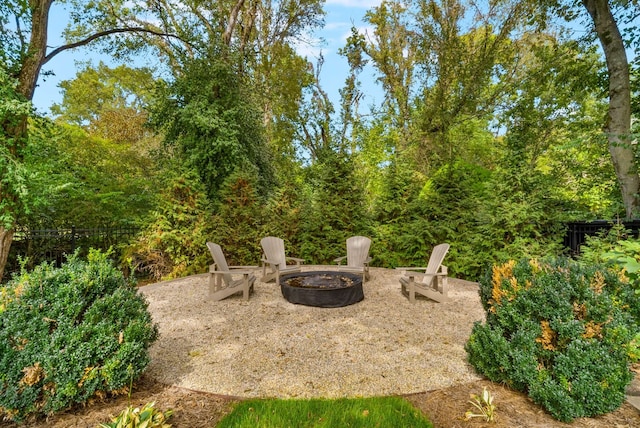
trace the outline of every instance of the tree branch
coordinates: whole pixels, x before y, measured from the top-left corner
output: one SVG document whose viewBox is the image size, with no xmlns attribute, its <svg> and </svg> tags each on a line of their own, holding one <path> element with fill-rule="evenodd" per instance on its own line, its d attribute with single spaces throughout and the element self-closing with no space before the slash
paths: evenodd
<svg viewBox="0 0 640 428">
<path fill-rule="evenodd" d="M 84 39 L 79 41 L 61 46 L 55 49 L 45 56 L 42 62 L 42 66 L 58 54 L 64 51 L 87 45 L 91 42 L 102 37 L 120 33 L 147 33 L 158 36 L 169 37 L 176 38 L 185 43 L 187 43 L 179 37 L 175 35 L 156 31 L 141 27 L 128 27 L 124 28 L 119 28 L 102 31 L 91 35 Z"/>
</svg>

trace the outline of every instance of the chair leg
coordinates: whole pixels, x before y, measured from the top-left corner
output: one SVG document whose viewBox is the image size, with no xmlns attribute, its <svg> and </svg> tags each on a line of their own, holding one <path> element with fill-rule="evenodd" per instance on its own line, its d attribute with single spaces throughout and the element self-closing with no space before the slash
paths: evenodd
<svg viewBox="0 0 640 428">
<path fill-rule="evenodd" d="M 246 301 L 250 300 L 249 299 L 250 289 L 250 285 L 248 279 L 245 278 L 245 281 L 243 285 L 243 299 Z"/>
<path fill-rule="evenodd" d="M 412 286 L 414 285 L 410 283 L 408 286 L 409 292 L 409 300 L 411 303 L 415 303 L 415 293 L 416 295 L 415 288 Z"/>
<path fill-rule="evenodd" d="M 210 272 L 209 277 L 209 284 L 208 282 L 209 288 L 209 294 L 211 295 L 220 289 L 220 285 L 219 283 L 220 278 L 216 275 Z"/>
</svg>

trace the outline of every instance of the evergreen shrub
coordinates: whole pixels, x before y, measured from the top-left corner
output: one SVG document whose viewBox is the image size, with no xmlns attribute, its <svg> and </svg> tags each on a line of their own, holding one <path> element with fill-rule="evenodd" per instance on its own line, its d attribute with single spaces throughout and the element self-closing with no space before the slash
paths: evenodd
<svg viewBox="0 0 640 428">
<path fill-rule="evenodd" d="M 77 403 L 84 403 L 91 398 L 127 392 L 127 386 L 143 372 L 149 361 L 148 348 L 158 337 L 157 326 L 153 324 L 146 301 L 109 261 L 106 254 L 91 250 L 86 262 L 75 255 L 59 268 L 43 264 L 14 278 L 0 289 L 0 418 L 19 421 L 29 416 L 42 416 L 63 410 Z"/>
<path fill-rule="evenodd" d="M 122 258 L 125 264 L 157 281 L 177 278 L 204 272 L 211 262 L 209 253 L 206 248 L 206 243 L 211 234 L 211 226 L 210 203 L 198 178 L 193 171 L 186 169 L 176 171 L 167 171 L 166 186 L 161 192 L 162 196 L 157 210 L 153 212 L 149 223 L 140 233 L 135 241 L 124 250 Z"/>
<path fill-rule="evenodd" d="M 590 417 L 616 410 L 625 401 L 625 388 L 633 378 L 630 366 L 634 361 L 632 341 L 638 329 L 637 315 L 639 303 L 625 277 L 600 265 L 585 266 L 568 259 L 560 258 L 543 261 L 528 259 L 494 266 L 481 281 L 480 292 L 481 301 L 486 312 L 486 323 L 477 322 L 466 345 L 469 361 L 478 371 L 493 381 L 503 383 L 526 393 L 558 420 L 568 422 L 578 417 Z"/>
</svg>

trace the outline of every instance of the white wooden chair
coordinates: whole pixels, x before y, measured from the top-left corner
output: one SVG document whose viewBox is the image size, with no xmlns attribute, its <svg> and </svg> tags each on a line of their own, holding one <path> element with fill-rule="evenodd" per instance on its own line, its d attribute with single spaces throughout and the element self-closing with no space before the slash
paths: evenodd
<svg viewBox="0 0 640 428">
<path fill-rule="evenodd" d="M 234 294 L 242 292 L 244 300 L 249 300 L 249 294 L 253 291 L 256 278 L 253 272 L 258 266 L 228 266 L 220 245 L 211 242 L 207 242 L 207 246 L 214 260 L 214 264 L 210 265 L 209 272 L 209 298 L 216 301 L 221 300 Z"/>
<path fill-rule="evenodd" d="M 285 251 L 284 242 L 281 238 L 269 236 L 261 239 L 261 244 L 263 251 L 262 263 L 263 271 L 262 282 L 267 282 L 274 280 L 279 286 L 279 281 L 280 275 L 287 273 L 301 272 L 301 265 L 305 260 L 293 257 L 287 257 Z M 292 261 L 294 264 L 287 264 L 288 261 Z"/>
<path fill-rule="evenodd" d="M 449 301 L 448 292 L 447 267 L 441 264 L 450 247 L 448 243 L 436 245 L 432 251 L 428 264 L 426 268 L 401 267 L 397 269 L 406 271 L 404 276 L 400 278 L 402 292 L 408 297 L 410 302 L 415 302 L 415 295 L 419 294 L 438 302 L 444 302 Z M 424 272 L 412 272 L 412 270 L 419 271 L 419 269 Z"/>
<path fill-rule="evenodd" d="M 363 282 L 366 282 L 370 278 L 369 271 L 369 263 L 371 259 L 368 254 L 371 244 L 371 239 L 363 236 L 353 236 L 346 240 L 347 255 L 337 258 L 333 261 L 338 264 L 338 270 L 341 271 L 363 273 Z M 346 258 L 346 265 L 342 265 L 342 263 Z"/>
</svg>

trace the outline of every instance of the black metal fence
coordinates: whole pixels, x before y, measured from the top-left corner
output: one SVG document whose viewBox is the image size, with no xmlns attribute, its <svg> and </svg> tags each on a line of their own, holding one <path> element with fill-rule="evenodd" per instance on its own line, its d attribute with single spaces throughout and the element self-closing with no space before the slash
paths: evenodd
<svg viewBox="0 0 640 428">
<path fill-rule="evenodd" d="M 622 221 L 594 220 L 596 221 L 582 222 L 572 222 L 567 224 L 568 228 L 565 236 L 564 243 L 565 247 L 567 247 L 572 255 L 576 255 L 580 253 L 580 247 L 586 240 L 586 236 L 594 236 L 601 232 L 610 230 L 614 225 L 619 224 L 623 225 L 625 229 L 629 230 L 633 236 L 638 237 L 640 233 L 640 220 Z"/>
<path fill-rule="evenodd" d="M 43 262 L 52 262 L 57 266 L 64 262 L 67 256 L 78 250 L 81 255 L 86 255 L 91 248 L 107 251 L 112 246 L 115 251 L 115 257 L 119 255 L 119 248 L 132 240 L 138 232 L 140 228 L 132 227 L 100 228 L 80 228 L 72 227 L 67 229 L 45 229 L 35 230 L 23 229 L 15 232 L 6 268 L 7 273 L 20 271 L 19 258 L 27 259 L 27 267 L 31 268 Z"/>
<path fill-rule="evenodd" d="M 97 228 L 80 228 L 72 227 L 67 229 L 50 229 L 30 230 L 26 229 L 16 231 L 6 267 L 6 273 L 20 271 L 19 258 L 26 259 L 29 268 L 46 261 L 54 263 L 58 266 L 65 261 L 67 255 L 74 253 L 78 249 L 81 255 L 85 255 L 90 248 L 106 250 L 113 246 L 115 252 L 115 258 L 119 256 L 119 249 L 124 245 L 129 244 L 140 230 L 135 227 Z M 572 222 L 567 224 L 567 230 L 563 243 L 573 256 L 579 254 L 581 245 L 586 241 L 586 236 L 593 236 L 603 231 L 611 229 L 618 222 L 602 220 L 583 222 Z M 640 220 L 619 222 L 635 236 L 640 236 Z"/>
</svg>

